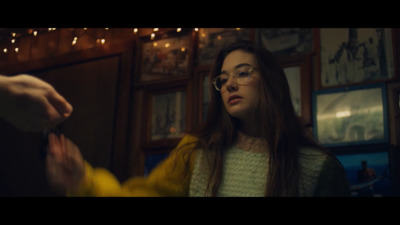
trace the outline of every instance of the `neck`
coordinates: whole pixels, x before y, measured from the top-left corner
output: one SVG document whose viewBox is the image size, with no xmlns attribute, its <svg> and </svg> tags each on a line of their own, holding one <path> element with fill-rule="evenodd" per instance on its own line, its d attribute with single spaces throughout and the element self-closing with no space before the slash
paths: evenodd
<svg viewBox="0 0 400 225">
<path fill-rule="evenodd" d="M 255 137 L 261 137 L 261 130 L 260 126 L 257 121 L 249 119 L 250 120 L 241 120 L 239 124 L 239 131 L 244 134 L 248 136 Z"/>
<path fill-rule="evenodd" d="M 237 132 L 236 146 L 245 151 L 256 152 L 268 152 L 268 146 L 267 141 L 263 138 L 262 137 L 249 135 L 240 131 Z"/>
</svg>

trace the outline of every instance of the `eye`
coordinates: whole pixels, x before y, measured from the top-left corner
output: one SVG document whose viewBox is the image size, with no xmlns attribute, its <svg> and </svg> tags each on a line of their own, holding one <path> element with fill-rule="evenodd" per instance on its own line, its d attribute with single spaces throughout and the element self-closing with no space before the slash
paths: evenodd
<svg viewBox="0 0 400 225">
<path fill-rule="evenodd" d="M 240 72 L 238 73 L 238 77 L 248 77 L 249 73 L 248 71 L 244 72 Z"/>
<path fill-rule="evenodd" d="M 221 86 L 225 84 L 228 80 L 227 78 L 223 78 L 221 77 L 220 76 L 219 81 L 221 85 Z"/>
</svg>

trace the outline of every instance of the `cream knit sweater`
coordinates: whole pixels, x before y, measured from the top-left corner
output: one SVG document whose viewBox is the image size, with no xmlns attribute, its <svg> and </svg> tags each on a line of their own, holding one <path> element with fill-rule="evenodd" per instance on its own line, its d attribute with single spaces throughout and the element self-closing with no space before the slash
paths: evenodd
<svg viewBox="0 0 400 225">
<path fill-rule="evenodd" d="M 234 146 L 227 151 L 223 164 L 223 171 L 221 184 L 216 196 L 251 197 L 260 197 L 264 195 L 267 180 L 268 162 L 266 153 L 258 153 L 240 150 L 237 146 Z M 312 196 L 317 195 L 317 185 L 321 176 L 330 176 L 322 173 L 325 162 L 332 160 L 325 154 L 315 149 L 307 148 L 300 148 L 299 164 L 301 172 L 299 184 L 299 196 Z M 189 191 L 189 196 L 205 196 L 205 192 L 210 172 L 205 153 L 203 151 L 199 151 L 196 158 Z M 338 182 L 342 182 L 340 179 Z"/>
</svg>

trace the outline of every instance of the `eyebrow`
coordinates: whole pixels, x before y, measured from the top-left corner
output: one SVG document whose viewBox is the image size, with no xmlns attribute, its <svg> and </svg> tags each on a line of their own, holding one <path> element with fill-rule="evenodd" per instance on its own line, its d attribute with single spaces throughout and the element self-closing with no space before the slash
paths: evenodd
<svg viewBox="0 0 400 225">
<path fill-rule="evenodd" d="M 235 70 L 241 67 L 246 66 L 253 66 L 251 64 L 245 63 L 239 63 L 241 64 L 237 64 L 234 68 Z M 227 73 L 225 70 L 223 70 L 222 69 L 221 74 Z"/>
</svg>

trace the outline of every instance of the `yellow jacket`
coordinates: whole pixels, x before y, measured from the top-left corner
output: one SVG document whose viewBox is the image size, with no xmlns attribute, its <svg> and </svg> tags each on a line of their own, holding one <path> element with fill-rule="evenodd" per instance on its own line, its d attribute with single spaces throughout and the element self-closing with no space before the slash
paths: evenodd
<svg viewBox="0 0 400 225">
<path fill-rule="evenodd" d="M 169 196 L 173 197 L 188 196 L 191 175 L 190 171 L 192 171 L 194 163 L 194 154 L 186 154 L 190 152 L 196 153 L 193 151 L 194 143 L 197 139 L 192 136 L 186 135 L 168 157 L 155 168 L 152 171 L 147 177 L 136 177 L 129 179 L 121 184 L 108 170 L 100 168 L 93 168 L 85 161 L 85 166 L 86 170 L 85 177 L 81 183 L 79 188 L 77 191 L 68 193 L 68 196 L 133 196 L 142 197 Z M 189 171 L 185 171 L 185 167 L 189 162 Z M 186 159 L 190 156 L 189 160 Z"/>
</svg>

